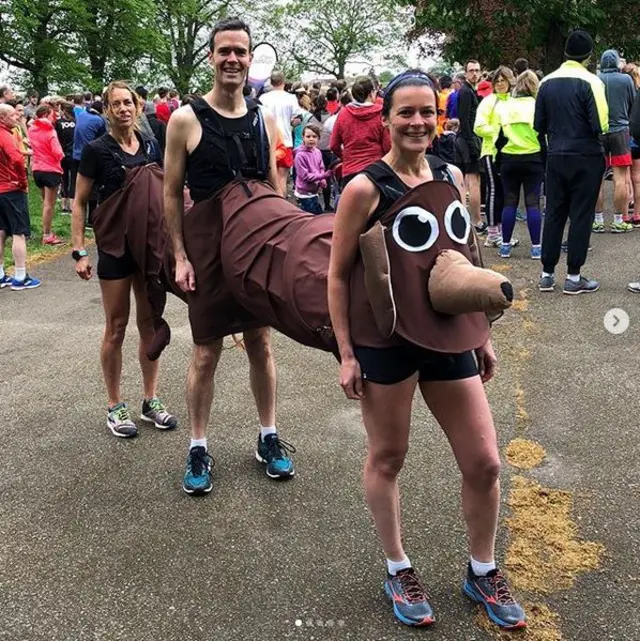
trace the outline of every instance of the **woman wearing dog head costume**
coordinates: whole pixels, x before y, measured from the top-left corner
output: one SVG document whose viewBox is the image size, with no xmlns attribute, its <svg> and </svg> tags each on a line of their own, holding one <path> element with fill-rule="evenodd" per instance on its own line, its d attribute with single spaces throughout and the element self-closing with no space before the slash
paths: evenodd
<svg viewBox="0 0 640 641">
<path fill-rule="evenodd" d="M 397 338 L 394 342 L 370 340 L 370 344 L 353 344 L 351 336 L 362 336 L 359 317 L 350 312 L 352 274 L 363 232 L 408 191 L 435 180 L 454 182 L 459 192 L 449 184 L 431 182 L 429 194 L 444 194 L 454 208 L 464 209 L 458 198 L 464 192 L 461 172 L 425 155 L 437 127 L 437 95 L 426 74 L 413 70 L 396 77 L 387 87 L 382 114 L 384 124 L 390 131 L 392 146 L 390 152 L 351 181 L 342 195 L 336 215 L 328 282 L 329 310 L 341 357 L 340 382 L 348 398 L 360 400 L 368 441 L 368 456 L 364 471 L 365 492 L 387 560 L 388 575 L 383 588 L 392 601 L 396 618 L 408 625 L 428 625 L 435 621 L 427 592 L 402 548 L 397 477 L 407 452 L 412 400 L 416 385 L 449 440 L 463 476 L 462 497 L 471 555 L 463 591 L 471 598 L 482 603 L 491 619 L 504 628 L 524 627 L 525 615 L 495 564 L 494 551 L 500 497 L 499 476 L 500 463 L 493 421 L 483 386 L 493 375 L 497 359 L 489 341 L 481 334 L 484 345 L 475 350 L 449 354 L 420 347 L 413 342 Z M 438 224 L 433 214 L 422 209 L 420 215 L 401 223 L 402 214 L 393 222 L 395 247 L 388 248 L 390 254 L 402 246 L 413 253 L 432 246 L 436 235 L 456 236 L 455 225 Z M 464 210 L 465 239 L 469 238 L 470 224 L 468 213 Z M 422 247 L 412 241 L 412 235 L 423 236 Z M 400 327 L 402 310 L 398 308 L 396 321 Z M 420 226 L 429 225 L 426 234 Z"/>
</svg>

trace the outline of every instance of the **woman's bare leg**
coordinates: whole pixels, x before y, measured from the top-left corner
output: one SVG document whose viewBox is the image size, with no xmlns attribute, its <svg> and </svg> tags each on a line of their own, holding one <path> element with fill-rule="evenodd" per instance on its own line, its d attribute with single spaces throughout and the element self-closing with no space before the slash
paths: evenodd
<svg viewBox="0 0 640 641">
<path fill-rule="evenodd" d="M 114 280 L 100 280 L 106 324 L 101 349 L 101 363 L 108 396 L 108 402 L 111 407 L 121 402 L 120 388 L 122 365 L 122 345 L 124 341 L 130 310 L 130 294 L 133 277 Z"/>
<path fill-rule="evenodd" d="M 42 228 L 43 232 L 43 236 L 49 236 L 51 233 L 52 220 L 53 218 L 56 199 L 57 189 L 52 187 L 46 187 L 41 190 L 43 197 Z"/>
<path fill-rule="evenodd" d="M 363 419 L 368 438 L 368 452 L 363 474 L 364 488 L 367 502 L 370 509 L 387 559 L 394 561 L 401 561 L 406 557 L 402 546 L 399 495 L 397 477 L 403 465 L 408 446 L 410 419 L 413 395 L 416 385 L 416 376 L 394 385 L 382 385 L 366 382 L 365 396 L 361 402 Z"/>
<path fill-rule="evenodd" d="M 462 474 L 462 499 L 464 516 L 467 526 L 472 558 L 480 562 L 493 562 L 500 500 L 500 487 L 499 482 L 500 460 L 493 420 L 482 382 L 478 376 L 455 381 L 429 382 L 419 384 L 422 394 L 431 411 L 448 438 Z"/>
</svg>

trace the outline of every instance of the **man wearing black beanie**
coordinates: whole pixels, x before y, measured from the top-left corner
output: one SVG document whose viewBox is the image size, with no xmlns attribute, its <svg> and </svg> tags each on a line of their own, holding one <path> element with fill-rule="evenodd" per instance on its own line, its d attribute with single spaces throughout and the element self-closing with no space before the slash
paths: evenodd
<svg viewBox="0 0 640 641">
<path fill-rule="evenodd" d="M 543 272 L 539 282 L 539 290 L 544 292 L 553 291 L 555 287 L 554 271 L 560 257 L 563 232 L 568 217 L 570 222 L 568 237 L 567 274 L 562 293 L 573 295 L 598 291 L 599 282 L 581 276 L 581 268 L 585 264 L 600 185 L 605 169 L 604 150 L 599 136 L 608 131 L 609 112 L 602 80 L 586 70 L 595 46 L 591 37 L 586 31 L 576 30 L 569 35 L 565 48 L 565 61 L 560 68 L 542 80 L 536 102 L 534 127 L 538 133 L 547 136 L 547 172 L 546 176 L 547 208 L 543 232 L 542 255 Z"/>
</svg>

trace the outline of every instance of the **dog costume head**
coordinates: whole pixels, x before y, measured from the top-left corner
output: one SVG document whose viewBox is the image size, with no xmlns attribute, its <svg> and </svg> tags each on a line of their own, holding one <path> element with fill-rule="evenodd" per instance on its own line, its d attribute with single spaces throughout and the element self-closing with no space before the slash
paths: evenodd
<svg viewBox="0 0 640 641">
<path fill-rule="evenodd" d="M 406 193 L 360 237 L 364 290 L 357 291 L 356 281 L 352 281 L 352 306 L 363 306 L 363 296 L 368 299 L 378 331 L 384 338 L 390 338 L 395 334 L 416 345 L 437 351 L 455 353 L 477 348 L 487 341 L 489 334 L 489 320 L 498 316 L 512 304 L 513 288 L 505 276 L 483 268 L 468 211 L 460 200 L 459 192 L 449 182 L 435 181 L 420 185 Z M 357 323 L 354 343 L 368 344 L 367 336 L 359 337 Z"/>
</svg>

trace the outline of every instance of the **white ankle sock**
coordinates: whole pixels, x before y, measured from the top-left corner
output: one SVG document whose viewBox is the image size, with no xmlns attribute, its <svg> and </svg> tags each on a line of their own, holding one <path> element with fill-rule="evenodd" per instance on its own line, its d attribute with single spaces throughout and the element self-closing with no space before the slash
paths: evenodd
<svg viewBox="0 0 640 641">
<path fill-rule="evenodd" d="M 267 427 L 261 426 L 260 430 L 261 440 L 264 441 L 265 437 L 272 434 L 276 434 L 277 432 L 276 427 L 274 426 L 269 426 Z"/>
<path fill-rule="evenodd" d="M 548 273 L 543 271 L 542 274 L 542 276 L 543 278 L 550 277 L 552 278 L 554 275 L 553 273 Z"/>
<path fill-rule="evenodd" d="M 596 212 L 595 215 L 595 223 L 600 224 L 604 224 L 604 213 L 600 212 Z"/>
<path fill-rule="evenodd" d="M 0 279 L 4 278 L 5 274 L 4 269 L 4 265 L 2 264 L 0 264 Z"/>
<path fill-rule="evenodd" d="M 199 439 L 191 439 L 190 445 L 190 449 L 194 448 L 195 447 L 204 447 L 205 450 L 207 450 L 207 441 L 206 436 L 205 438 Z"/>
<path fill-rule="evenodd" d="M 568 274 L 567 277 L 567 279 L 571 281 L 576 283 L 580 281 L 580 274 L 575 275 L 573 274 Z"/>
<path fill-rule="evenodd" d="M 405 556 L 404 560 L 398 561 L 394 561 L 387 559 L 387 567 L 389 575 L 395 576 L 398 571 L 412 567 L 410 560 Z"/>
<path fill-rule="evenodd" d="M 14 279 L 18 281 L 22 281 L 26 279 L 26 267 L 24 268 L 15 268 L 14 273 Z"/>
<path fill-rule="evenodd" d="M 488 562 L 486 563 L 477 561 L 472 557 L 470 557 L 471 569 L 475 576 L 485 576 L 492 570 L 496 569 L 496 565 L 495 561 Z"/>
<path fill-rule="evenodd" d="M 616 224 L 620 224 L 624 221 L 623 220 L 622 214 L 618 213 L 615 213 L 614 216 L 614 223 Z"/>
</svg>

